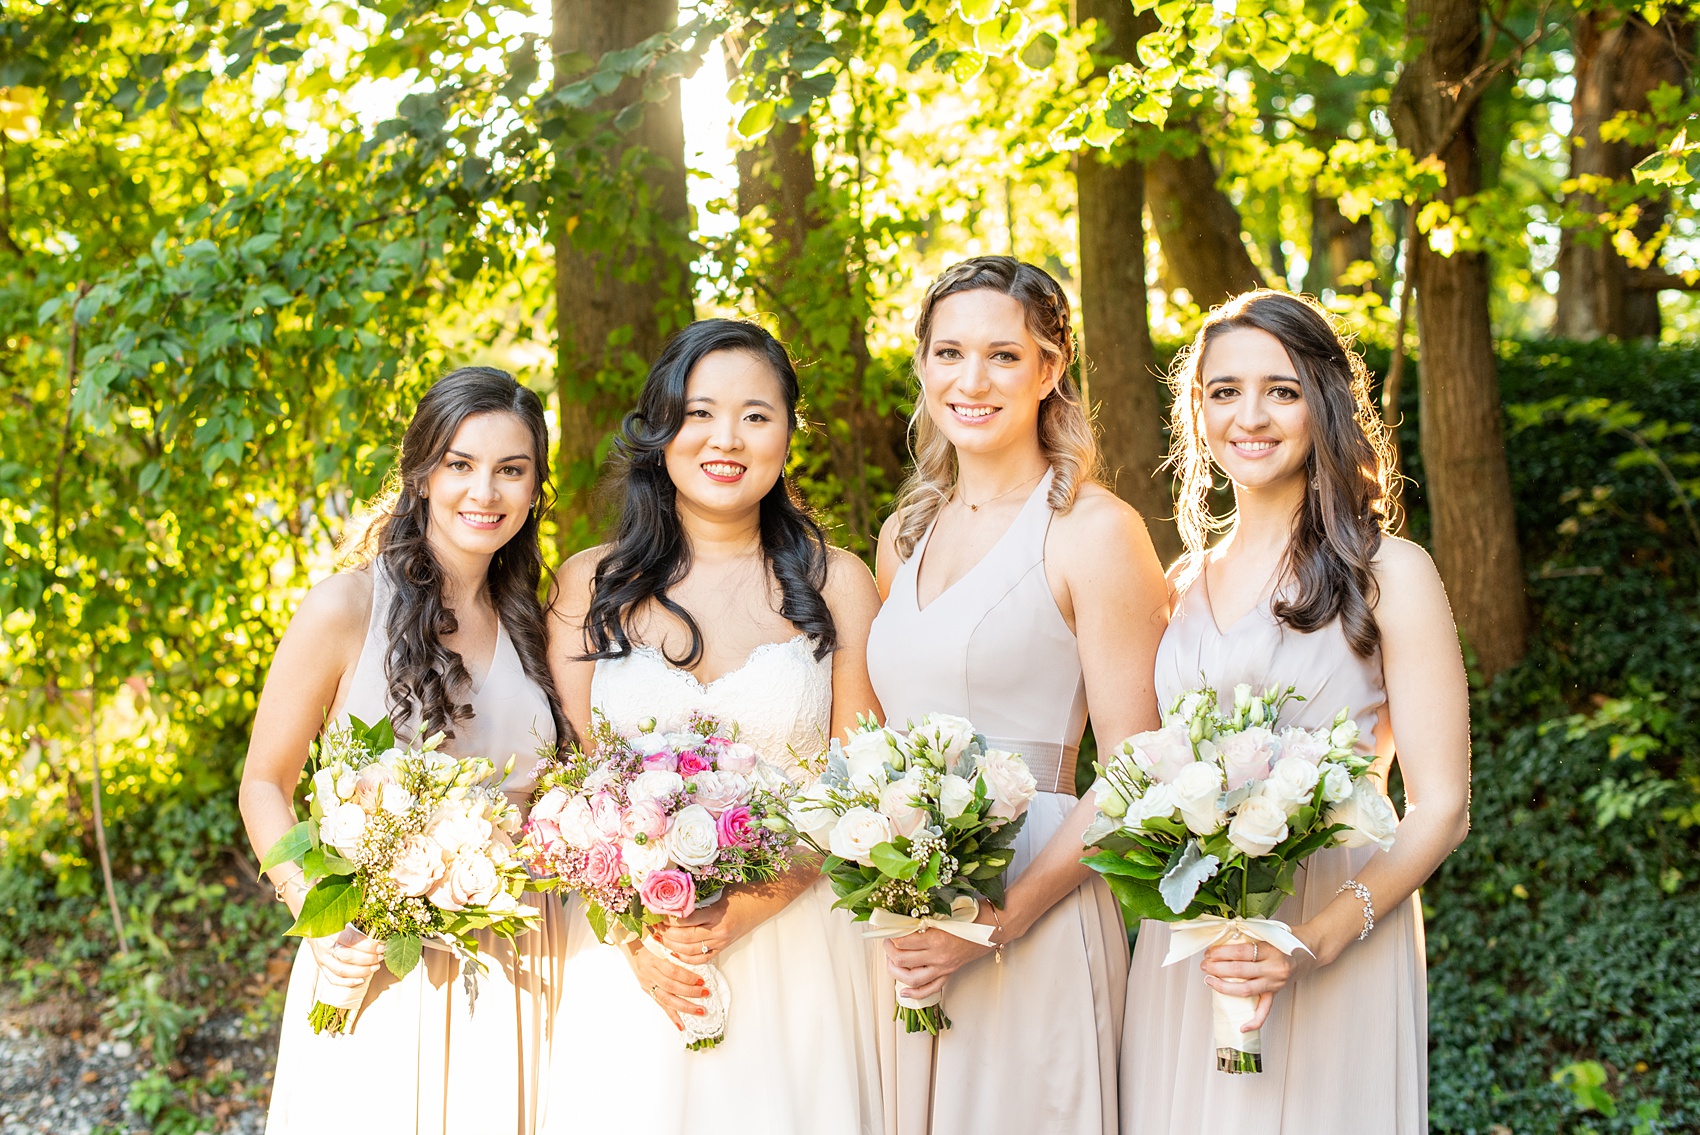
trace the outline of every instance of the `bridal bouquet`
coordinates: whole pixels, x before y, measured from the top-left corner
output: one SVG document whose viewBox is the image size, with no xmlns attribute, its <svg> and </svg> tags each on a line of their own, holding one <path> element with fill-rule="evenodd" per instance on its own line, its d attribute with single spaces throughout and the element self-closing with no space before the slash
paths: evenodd
<svg viewBox="0 0 1700 1135">
<path fill-rule="evenodd" d="M 1129 918 L 1176 922 L 1165 964 L 1173 964 L 1222 941 L 1257 939 L 1289 954 L 1306 946 L 1272 915 L 1293 889 L 1298 866 L 1309 854 L 1329 846 L 1391 848 L 1398 820 L 1387 797 L 1367 774 L 1372 759 L 1357 752 L 1358 728 L 1343 708 L 1325 729 L 1275 728 L 1280 710 L 1288 700 L 1301 700 L 1291 687 L 1254 696 L 1248 685 L 1238 685 L 1231 711 L 1220 710 L 1214 689 L 1191 690 L 1178 698 L 1160 729 L 1130 737 L 1097 764 L 1096 815 L 1083 837 L 1086 846 L 1100 849 L 1084 862 L 1103 875 Z M 1239 1031 L 1255 1009 L 1256 999 L 1212 992 L 1218 1068 L 1231 1074 L 1262 1071 L 1260 1033 Z"/>
<path fill-rule="evenodd" d="M 790 823 L 801 838 L 826 856 L 822 869 L 839 897 L 836 904 L 868 924 L 868 938 L 897 938 L 930 927 L 989 946 L 993 928 L 975 922 L 981 897 L 1001 907 L 1004 895 L 1002 875 L 1014 855 L 1011 849 L 1037 785 L 1020 756 L 990 748 L 967 719 L 934 713 L 904 733 L 863 719 L 844 745 L 834 740 L 818 780 L 791 802 Z M 897 1014 L 909 1032 L 937 1033 L 950 1025 L 941 1008 L 941 993 L 917 1001 L 899 993 Z"/>
<path fill-rule="evenodd" d="M 460 759 L 438 751 L 441 733 L 416 746 L 397 747 L 388 717 L 369 727 L 352 716 L 347 727 L 329 731 L 313 745 L 309 819 L 288 830 L 263 858 L 262 871 L 291 860 L 302 866 L 308 888 L 298 919 L 285 933 L 309 938 L 341 933 L 347 945 L 365 938 L 382 940 L 386 968 L 401 978 L 419 962 L 424 938 L 440 939 L 461 960 L 469 997 L 476 998 L 476 974 L 483 969 L 474 932 L 483 929 L 509 939 L 534 925 L 540 913 L 518 901 L 529 879 L 515 855 L 510 834 L 521 826 L 517 809 L 497 786 L 504 773 L 486 759 Z M 325 986 L 309 1012 L 313 1031 L 351 1032 L 370 981 L 354 990 Z"/>
<path fill-rule="evenodd" d="M 648 948 L 701 976 L 709 991 L 703 1016 L 684 1019 L 689 1049 L 714 1047 L 724 1035 L 730 991 L 719 968 L 674 957 L 645 933 L 646 928 L 715 902 L 730 884 L 770 882 L 788 869 L 793 843 L 781 820 L 793 787 L 783 774 L 711 717 L 695 716 L 684 733 L 659 733 L 652 718 L 635 735 L 624 736 L 599 716 L 593 729 L 595 753 L 573 750 L 554 755 L 543 765 L 520 851 L 536 877 L 581 894 L 592 930 L 606 942 L 618 925 Z"/>
</svg>

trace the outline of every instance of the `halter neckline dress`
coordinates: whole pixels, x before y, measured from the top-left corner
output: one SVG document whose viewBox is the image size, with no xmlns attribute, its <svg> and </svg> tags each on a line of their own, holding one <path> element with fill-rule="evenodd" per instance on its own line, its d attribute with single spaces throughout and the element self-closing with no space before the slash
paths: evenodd
<svg viewBox="0 0 1700 1135">
<path fill-rule="evenodd" d="M 400 980 L 380 966 L 350 1034 L 313 1034 L 307 1019 L 315 994 L 317 966 L 306 942 L 299 949 L 289 979 L 266 1135 L 314 1135 L 342 1129 L 368 1135 L 461 1135 L 467 1132 L 531 1135 L 543 1108 L 549 1044 L 559 986 L 563 936 L 561 907 L 555 896 L 526 896 L 545 913 L 540 925 L 511 943 L 481 932 L 478 946 L 490 969 L 479 978 L 475 1011 L 468 1001 L 457 960 L 443 948 L 426 948 L 417 967 Z M 527 674 L 505 627 L 499 627 L 495 652 L 484 681 L 466 699 L 474 712 L 440 748 L 460 758 L 485 757 L 500 767 L 513 758 L 514 766 L 502 788 L 522 807 L 529 801 L 540 746 L 555 743 L 555 726 L 545 693 Z M 359 659 L 336 722 L 345 725 L 351 715 L 371 724 L 389 714 L 384 662 L 389 652 L 387 621 L 393 589 L 381 564 L 372 566 L 373 590 L 370 620 Z"/>
<path fill-rule="evenodd" d="M 1164 967 L 1171 932 L 1167 924 L 1147 920 L 1140 925 L 1130 976 L 1122 1059 L 1123 1135 L 1424 1135 L 1427 1130 L 1426 966 L 1419 901 L 1416 895 L 1380 916 L 1367 940 L 1353 943 L 1336 961 L 1277 993 L 1263 1035 L 1264 1072 L 1232 1076 L 1215 1071 L 1210 998 L 1196 959 Z M 1338 620 L 1308 634 L 1280 624 L 1267 597 L 1225 630 L 1215 620 L 1201 572 L 1179 596 L 1157 654 L 1156 683 L 1160 706 L 1167 709 L 1181 692 L 1207 685 L 1230 703 L 1235 684 L 1249 683 L 1255 691 L 1292 684 L 1307 700 L 1287 703 L 1278 725 L 1320 728 L 1349 706 L 1367 752 L 1387 704 L 1380 653 L 1363 658 L 1353 651 Z M 1370 848 L 1325 850 L 1312 856 L 1298 874 L 1296 890 L 1275 916 L 1293 926 L 1315 916 L 1377 851 Z M 1383 757 L 1375 772 L 1383 781 L 1391 758 Z"/>
<path fill-rule="evenodd" d="M 1129 953 L 1117 902 L 1096 876 L 1054 906 L 1023 937 L 1004 948 L 1002 965 L 989 955 L 958 970 L 945 986 L 943 1007 L 953 1026 L 937 1037 L 906 1033 L 891 1019 L 895 993 L 889 977 L 875 983 L 880 999 L 888 1129 L 896 1135 L 961 1135 L 968 1132 L 1044 1132 L 1048 1135 L 1102 1135 L 1118 1124 L 1117 1064 Z M 1008 529 L 980 562 L 922 609 L 916 592 L 918 570 L 934 531 L 931 525 L 893 577 L 888 598 L 873 624 L 868 645 L 869 672 L 889 724 L 900 727 L 933 711 L 964 716 L 997 747 L 1022 754 L 1039 783 L 1005 880 L 1016 880 L 1074 807 L 1074 771 L 1087 708 L 1077 642 L 1057 606 L 1045 574 L 1045 543 L 1053 513 L 1047 499 L 1055 472 L 1046 472 Z"/>
</svg>

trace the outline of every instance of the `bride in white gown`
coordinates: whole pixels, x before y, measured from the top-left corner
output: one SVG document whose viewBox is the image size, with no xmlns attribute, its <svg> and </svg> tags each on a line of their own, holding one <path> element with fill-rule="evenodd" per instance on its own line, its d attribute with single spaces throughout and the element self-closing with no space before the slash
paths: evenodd
<svg viewBox="0 0 1700 1135">
<path fill-rule="evenodd" d="M 625 497 L 614 539 L 567 562 L 552 609 L 551 663 L 567 718 L 587 737 L 593 709 L 624 730 L 654 717 L 661 729 L 678 730 L 698 711 L 738 728 L 766 759 L 801 777 L 798 760 L 818 753 L 860 713 L 879 712 L 864 666 L 866 639 L 879 600 L 867 568 L 850 554 L 830 547 L 782 480 L 799 394 L 795 372 L 778 341 L 752 324 L 710 319 L 676 334 L 655 364 L 617 445 Z M 882 1119 L 872 975 L 877 959 L 812 863 L 804 861 L 773 885 L 731 888 L 724 899 L 658 931 L 657 940 L 678 957 L 719 966 L 732 992 L 725 1037 L 709 1051 L 687 1051 L 678 1022 L 697 1008 L 704 991 L 695 974 L 633 943 L 602 945 L 577 908 L 571 909 L 545 1131 L 560 1134 L 614 1129 L 657 1133 L 879 1135 Z"/>
</svg>

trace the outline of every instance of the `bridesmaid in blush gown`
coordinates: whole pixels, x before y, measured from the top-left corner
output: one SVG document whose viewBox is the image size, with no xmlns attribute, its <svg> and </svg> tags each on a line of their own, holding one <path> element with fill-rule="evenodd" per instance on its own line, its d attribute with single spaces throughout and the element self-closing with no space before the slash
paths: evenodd
<svg viewBox="0 0 1700 1135">
<path fill-rule="evenodd" d="M 550 654 L 569 721 L 586 731 L 594 708 L 623 731 L 651 718 L 664 730 L 683 730 L 695 712 L 716 716 L 774 764 L 801 780 L 800 760 L 817 754 L 860 713 L 878 713 L 864 663 L 867 628 L 879 604 L 871 575 L 856 557 L 829 546 L 783 476 L 800 391 L 783 346 L 753 323 L 707 319 L 674 335 L 655 363 L 617 444 L 624 505 L 612 541 L 569 560 L 552 611 Z M 675 957 L 719 966 L 731 991 L 724 1039 L 710 1050 L 688 1051 L 679 1030 L 680 1015 L 700 1012 L 701 982 L 693 973 L 633 942 L 601 944 L 577 910 L 570 917 L 547 1132 L 633 1131 L 653 1135 L 879 1135 L 883 1128 L 869 948 L 812 861 L 799 861 L 774 885 L 733 887 L 718 901 L 659 929 L 655 939 Z"/>
<path fill-rule="evenodd" d="M 444 377 L 423 398 L 402 442 L 397 491 L 380 501 L 352 557 L 359 565 L 312 588 L 279 644 L 259 705 L 241 788 L 241 807 L 252 846 L 261 855 L 296 822 L 291 801 L 311 742 L 324 720 L 374 722 L 388 715 L 403 739 L 445 729 L 442 752 L 514 765 L 502 787 L 522 809 L 530 795 L 538 746 L 553 742 L 563 724 L 547 664 L 544 617 L 537 595 L 543 569 L 536 524 L 547 493 L 547 428 L 539 398 L 501 371 L 469 367 Z M 290 975 L 267 1125 L 268 1135 L 308 1135 L 343 1130 L 369 1135 L 458 1135 L 463 1132 L 532 1135 L 539 1114 L 562 952 L 562 907 L 553 897 L 528 899 L 543 909 L 541 924 L 512 942 L 481 933 L 478 947 L 489 968 L 479 979 L 475 1013 L 453 955 L 429 942 L 420 963 L 400 980 L 381 967 L 376 945 L 341 946 L 334 937 L 303 942 Z M 374 975 L 352 1033 L 314 1035 L 307 1020 L 318 984 L 353 985 Z M 305 891 L 300 868 L 288 862 L 269 872 L 281 900 L 298 914 Z"/>
<path fill-rule="evenodd" d="M 1081 836 L 1093 809 L 1073 798 L 1078 747 L 1089 709 L 1097 736 L 1115 739 L 1157 724 L 1151 661 L 1166 618 L 1166 590 L 1140 516 L 1093 479 L 1099 461 L 1089 421 L 1068 369 L 1073 353 L 1067 300 L 1057 283 L 1040 269 L 1006 257 L 980 257 L 958 264 L 931 284 L 917 324 L 916 368 L 923 390 L 915 416 L 916 472 L 880 537 L 878 578 L 885 601 L 869 637 L 869 670 L 889 723 L 899 728 L 931 711 L 965 716 L 998 747 L 1023 754 L 1040 785 L 1017 840 L 1002 912 L 982 902 L 978 921 L 994 926 L 995 951 L 931 929 L 885 943 L 891 980 L 880 982 L 889 1128 L 898 1135 L 1042 1132 L 1052 1135 L 1101 1135 L 1116 1128 L 1117 1070 L 1127 958 L 1125 927 L 1109 890 L 1081 864 Z M 941 988 L 950 1027 L 937 1036 L 905 1033 L 891 1018 L 897 984 L 921 997 Z"/>
<path fill-rule="evenodd" d="M 1310 856 L 1278 915 L 1311 950 L 1291 957 L 1246 943 L 1214 945 L 1198 960 L 1164 966 L 1169 925 L 1147 920 L 1139 930 L 1130 979 L 1123 1061 L 1123 1131 L 1128 1135 L 1422 1135 L 1427 1131 L 1425 962 L 1420 907 L 1415 892 L 1467 832 L 1469 770 L 1466 678 L 1446 598 L 1434 566 L 1418 546 L 1391 536 L 1393 473 L 1380 416 L 1368 399 L 1368 374 L 1312 300 L 1260 290 L 1241 296 L 1213 313 L 1175 370 L 1174 459 L 1181 474 L 1180 524 L 1190 553 L 1174 568 L 1175 612 L 1158 654 L 1157 686 L 1164 703 L 1205 681 L 1229 701 L 1238 682 L 1258 690 L 1293 685 L 1307 700 L 1286 706 L 1279 725 L 1318 728 L 1349 706 L 1382 780 L 1397 753 L 1408 803 L 1391 850 L 1332 848 Z M 1264 1072 L 1230 1075 L 1215 1070 L 1210 988 L 1259 997 Z M 1231 480 L 1237 507 L 1227 536 L 1207 549 L 1210 490 L 1216 468 Z"/>
</svg>

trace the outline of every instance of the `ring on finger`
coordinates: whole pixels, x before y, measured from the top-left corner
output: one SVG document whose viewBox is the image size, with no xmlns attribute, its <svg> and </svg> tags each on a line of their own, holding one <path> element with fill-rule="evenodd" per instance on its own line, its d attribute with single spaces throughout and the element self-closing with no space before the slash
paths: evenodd
<svg viewBox="0 0 1700 1135">
<path fill-rule="evenodd" d="M 1259 959 L 1259 941 L 1253 940 L 1251 944 L 1252 946 L 1252 960 L 1255 964 Z"/>
<path fill-rule="evenodd" d="M 701 944 L 699 952 L 704 955 L 708 954 L 710 951 L 710 946 L 705 942 Z"/>
</svg>

